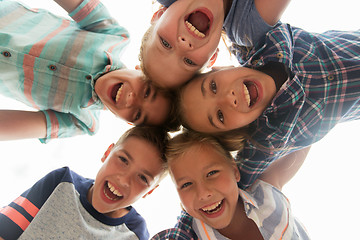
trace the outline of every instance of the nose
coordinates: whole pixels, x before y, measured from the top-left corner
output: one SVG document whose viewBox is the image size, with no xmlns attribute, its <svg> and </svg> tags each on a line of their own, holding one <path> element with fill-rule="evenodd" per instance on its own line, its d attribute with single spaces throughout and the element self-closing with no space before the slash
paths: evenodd
<svg viewBox="0 0 360 240">
<path fill-rule="evenodd" d="M 134 92 L 130 92 L 127 96 L 126 99 L 126 105 L 124 105 L 128 108 L 132 107 L 137 104 L 138 100 L 138 99 L 135 93 Z"/>
<path fill-rule="evenodd" d="M 229 90 L 222 98 L 222 103 L 225 104 L 229 105 L 234 108 L 236 108 L 237 107 L 239 103 L 234 90 Z"/>
<path fill-rule="evenodd" d="M 192 44 L 189 40 L 189 39 L 184 36 L 180 36 L 178 37 L 178 41 L 179 47 L 183 50 L 191 50 L 193 49 L 193 45 Z"/>
<path fill-rule="evenodd" d="M 124 188 L 129 188 L 130 186 L 131 179 L 130 178 L 130 174 L 129 174 L 125 172 L 121 172 L 121 173 L 117 175 L 117 179 L 119 184 L 120 185 Z"/>
<path fill-rule="evenodd" d="M 206 185 L 203 185 L 198 187 L 197 192 L 199 200 L 205 200 L 212 196 L 212 192 L 211 191 Z"/>
</svg>

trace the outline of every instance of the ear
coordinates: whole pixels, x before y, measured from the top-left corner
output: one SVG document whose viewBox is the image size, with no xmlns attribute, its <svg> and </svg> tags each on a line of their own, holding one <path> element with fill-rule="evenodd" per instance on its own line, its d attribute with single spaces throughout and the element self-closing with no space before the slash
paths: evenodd
<svg viewBox="0 0 360 240">
<path fill-rule="evenodd" d="M 144 198 L 152 193 L 159 185 L 157 185 L 145 194 L 144 195 L 142 198 Z"/>
<path fill-rule="evenodd" d="M 233 165 L 233 169 L 235 178 L 238 183 L 240 181 L 241 177 L 237 164 L 236 164 L 234 160 Z"/>
<path fill-rule="evenodd" d="M 218 55 L 219 49 L 218 47 L 215 52 L 210 59 L 208 63 L 207 68 L 209 68 L 213 66 L 216 61 Z"/>
<path fill-rule="evenodd" d="M 141 70 L 141 69 L 139 65 L 136 65 L 135 68 L 135 70 Z"/>
<path fill-rule="evenodd" d="M 104 162 L 109 155 L 114 146 L 114 143 L 112 143 L 108 148 L 104 154 L 101 159 L 102 162 Z"/>
<path fill-rule="evenodd" d="M 161 7 L 160 9 L 153 14 L 151 21 L 151 23 L 153 23 L 159 19 L 165 11 L 167 8 L 165 7 Z"/>
</svg>

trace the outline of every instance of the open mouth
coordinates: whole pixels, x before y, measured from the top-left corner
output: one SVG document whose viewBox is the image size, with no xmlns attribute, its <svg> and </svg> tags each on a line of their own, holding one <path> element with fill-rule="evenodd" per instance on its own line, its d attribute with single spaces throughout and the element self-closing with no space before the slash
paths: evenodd
<svg viewBox="0 0 360 240">
<path fill-rule="evenodd" d="M 117 190 L 116 190 L 115 186 L 113 186 L 110 182 L 106 181 L 104 185 L 104 193 L 106 197 L 110 200 L 115 201 L 119 200 L 123 198 L 123 195 Z"/>
<path fill-rule="evenodd" d="M 248 107 L 252 107 L 257 101 L 259 96 L 257 87 L 255 84 L 255 83 L 248 81 L 249 82 L 244 82 L 244 87 L 243 87 L 245 99 L 248 106 Z"/>
<path fill-rule="evenodd" d="M 111 97 L 115 103 L 118 102 L 118 101 L 120 98 L 122 91 L 123 83 L 118 83 L 120 84 L 115 85 L 111 92 Z"/>
<path fill-rule="evenodd" d="M 208 214 L 214 214 L 220 211 L 222 207 L 223 201 L 224 200 L 222 200 L 218 202 L 208 206 L 200 209 L 202 211 Z"/>
<path fill-rule="evenodd" d="M 191 32 L 196 36 L 200 38 L 204 38 L 207 34 L 209 31 L 211 23 L 211 20 L 209 16 L 205 11 L 206 10 L 196 10 L 188 15 L 185 19 L 185 24 L 190 32 Z"/>
</svg>

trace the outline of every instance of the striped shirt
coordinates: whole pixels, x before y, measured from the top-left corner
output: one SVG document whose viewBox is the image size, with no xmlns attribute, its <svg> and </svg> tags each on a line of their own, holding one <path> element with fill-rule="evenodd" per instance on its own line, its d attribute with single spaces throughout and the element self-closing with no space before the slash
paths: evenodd
<svg viewBox="0 0 360 240">
<path fill-rule="evenodd" d="M 93 185 L 94 180 L 85 178 L 72 171 L 67 167 L 63 167 L 51 172 L 41 179 L 29 189 L 7 206 L 0 208 L 0 237 L 7 239 L 62 239 L 66 240 L 71 239 L 94 239 L 145 240 L 149 239 L 149 235 L 144 218 L 131 206 L 128 207 L 129 212 L 121 218 L 112 218 L 97 211 L 87 199 L 87 195 L 89 188 Z"/>
<path fill-rule="evenodd" d="M 246 214 L 249 219 L 252 219 L 257 226 L 264 240 L 273 240 L 284 239 L 282 240 L 310 239 L 306 230 L 298 220 L 292 214 L 290 203 L 284 194 L 279 190 L 273 186 L 265 182 L 258 180 L 249 188 L 246 191 L 239 189 L 239 194 L 244 205 Z M 210 240 L 223 240 L 228 239 L 217 231 L 201 221 L 192 217 L 187 213 L 183 211 L 181 215 L 178 219 L 177 225 L 172 229 L 165 230 L 152 237 L 152 240 L 162 240 L 166 239 L 183 240 L 195 239 Z"/>
<path fill-rule="evenodd" d="M 53 138 L 67 137 L 86 133 L 92 135 L 98 130 L 98 122 L 100 111 L 105 108 L 94 91 L 94 83 L 101 74 L 125 67 L 120 60 L 120 54 L 128 43 L 129 35 L 127 30 L 119 25 L 109 14 L 104 5 L 97 0 L 85 0 L 69 15 L 73 20 L 57 16 L 45 10 L 29 8 L 19 3 L 8 0 L 0 0 L 0 94 L 15 99 L 44 112 L 47 123 L 47 136 L 41 142 L 46 142 Z"/>
<path fill-rule="evenodd" d="M 337 123 L 360 119 L 360 31 L 345 32 L 339 31 L 330 31 L 320 34 L 310 33 L 298 28 L 292 27 L 287 24 L 280 24 L 266 34 L 265 44 L 259 45 L 247 52 L 241 47 L 234 45 L 232 49 L 240 64 L 247 67 L 254 68 L 264 65 L 270 62 L 281 62 L 289 69 L 289 78 L 282 86 L 267 109 L 262 114 L 251 126 L 255 129 L 251 137 L 257 142 L 256 146 L 248 140 L 243 151 L 239 151 L 236 158 L 240 162 L 239 167 L 242 176 L 239 187 L 244 188 L 250 186 L 272 161 L 294 150 L 303 148 L 312 144 L 323 138 Z"/>
</svg>

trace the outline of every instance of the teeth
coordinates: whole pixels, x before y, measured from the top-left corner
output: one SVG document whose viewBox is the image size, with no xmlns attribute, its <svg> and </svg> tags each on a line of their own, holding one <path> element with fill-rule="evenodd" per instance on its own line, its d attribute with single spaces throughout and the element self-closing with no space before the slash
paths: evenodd
<svg viewBox="0 0 360 240">
<path fill-rule="evenodd" d="M 186 21 L 186 26 L 187 24 L 188 29 L 195 33 L 196 35 L 202 38 L 206 37 L 204 36 L 206 35 L 202 33 L 195 28 L 190 22 Z"/>
<path fill-rule="evenodd" d="M 122 84 L 118 90 L 116 96 L 115 100 L 117 103 L 121 95 L 123 84 Z"/>
<path fill-rule="evenodd" d="M 122 197 L 122 193 L 121 195 L 120 192 L 116 190 L 114 186 L 110 183 L 109 182 L 107 183 L 108 187 L 113 194 L 119 197 Z"/>
<path fill-rule="evenodd" d="M 245 99 L 249 108 L 251 100 L 250 99 L 250 95 L 247 87 L 244 83 L 243 86 Z"/>
<path fill-rule="evenodd" d="M 215 203 L 207 207 L 203 208 L 200 208 L 204 211 L 209 212 L 214 210 L 220 205 L 222 201 L 217 202 L 219 203 Z"/>
</svg>

